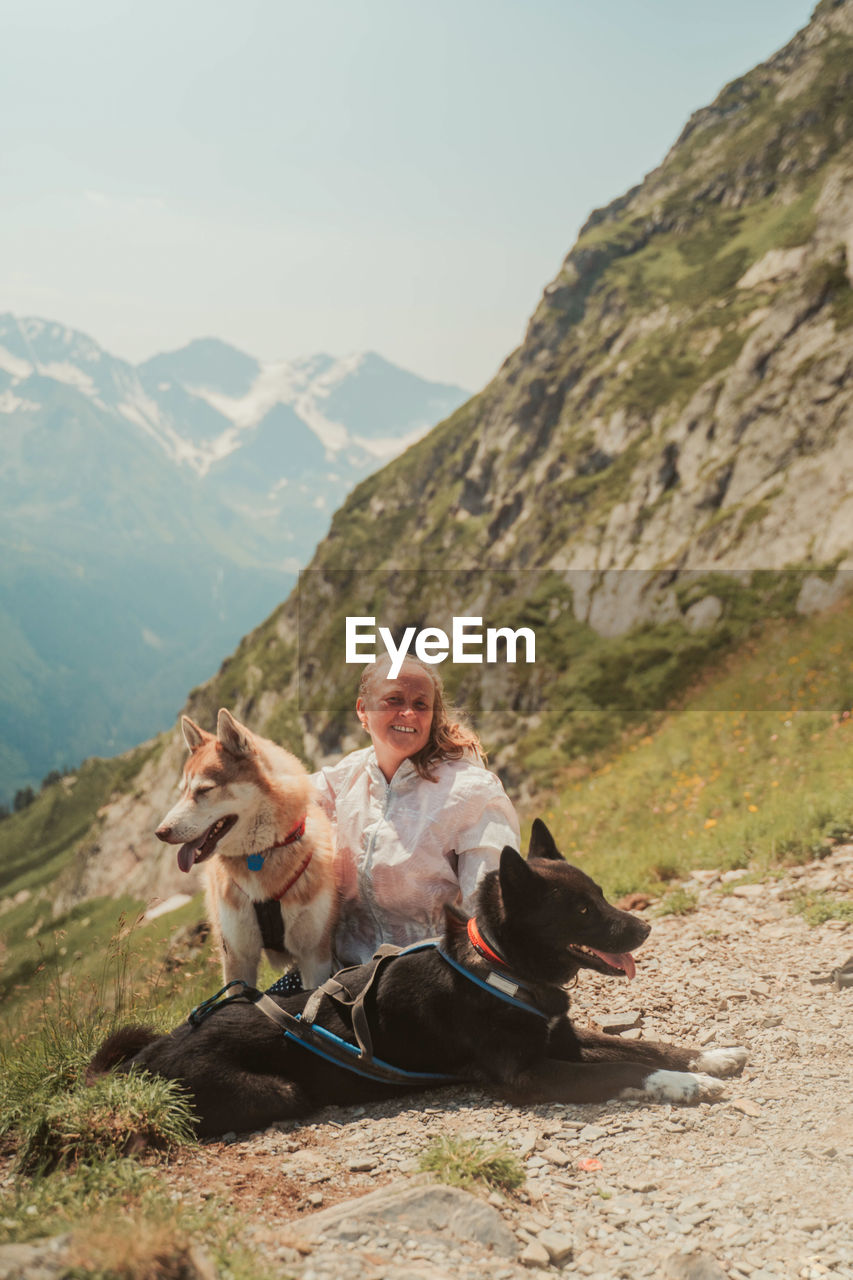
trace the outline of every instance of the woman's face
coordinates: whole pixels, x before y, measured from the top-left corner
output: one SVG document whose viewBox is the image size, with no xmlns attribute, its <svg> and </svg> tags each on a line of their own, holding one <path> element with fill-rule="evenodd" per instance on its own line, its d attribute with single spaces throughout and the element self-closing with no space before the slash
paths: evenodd
<svg viewBox="0 0 853 1280">
<path fill-rule="evenodd" d="M 378 763 L 388 781 L 402 762 L 418 752 L 428 742 L 432 724 L 435 692 L 432 680 L 418 667 L 404 664 L 396 679 L 382 678 L 378 675 L 371 681 L 365 698 L 358 698 L 356 709 L 360 720 L 371 736 Z"/>
</svg>

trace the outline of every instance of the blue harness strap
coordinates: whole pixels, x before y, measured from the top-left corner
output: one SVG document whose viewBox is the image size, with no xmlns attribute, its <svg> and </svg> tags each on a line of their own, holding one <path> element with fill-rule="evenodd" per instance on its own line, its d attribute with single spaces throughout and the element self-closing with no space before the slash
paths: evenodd
<svg viewBox="0 0 853 1280">
<path fill-rule="evenodd" d="M 494 970 L 490 970 L 488 977 L 483 979 L 455 960 L 445 952 L 437 941 L 435 947 L 442 959 L 455 970 L 474 984 L 517 1009 L 531 1013 L 548 1020 L 549 1016 L 530 999 L 512 993 L 506 988 L 512 986 L 518 991 L 527 991 L 525 985 L 515 978 L 508 978 Z"/>
<path fill-rule="evenodd" d="M 376 1057 L 363 1058 L 361 1049 L 324 1028 L 310 1024 L 302 1024 L 301 1015 L 296 1015 L 300 1031 L 284 1028 L 285 1037 L 332 1063 L 344 1066 L 350 1071 L 362 1077 L 392 1083 L 408 1084 L 420 1081 L 426 1083 L 451 1083 L 460 1081 L 462 1077 L 445 1073 L 419 1072 L 397 1068 Z M 305 1032 L 310 1025 L 312 1035 L 328 1042 L 328 1049 L 306 1037 Z M 342 1050 L 351 1056 L 354 1061 L 342 1061 L 340 1055 Z"/>
<path fill-rule="evenodd" d="M 367 983 L 354 999 L 337 978 L 332 978 L 312 993 L 302 1013 L 295 1015 L 282 1008 L 270 996 L 240 981 L 233 981 L 191 1011 L 188 1021 L 195 1027 L 218 1008 L 240 999 L 248 1000 L 281 1028 L 286 1039 L 305 1048 L 319 1057 L 364 1078 L 399 1086 L 459 1082 L 465 1078 L 453 1074 L 412 1071 L 396 1067 L 374 1056 L 364 1008 L 365 998 L 386 962 L 421 951 L 433 950 L 454 970 L 483 990 L 519 1010 L 534 1014 L 547 1020 L 548 1016 L 533 1000 L 516 994 L 527 990 L 524 984 L 510 975 L 500 974 L 493 970 L 483 979 L 447 954 L 437 937 L 402 948 L 384 946 L 375 954 L 373 971 Z M 317 1024 L 314 1020 L 324 998 L 350 1010 L 356 1045 Z M 235 994 L 225 994 L 233 987 L 241 988 Z"/>
</svg>

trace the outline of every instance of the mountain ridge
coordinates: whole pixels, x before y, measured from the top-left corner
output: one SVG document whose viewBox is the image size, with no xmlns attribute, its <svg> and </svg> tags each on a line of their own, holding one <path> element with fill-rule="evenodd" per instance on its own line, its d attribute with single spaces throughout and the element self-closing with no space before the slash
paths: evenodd
<svg viewBox="0 0 853 1280">
<path fill-rule="evenodd" d="M 363 448 L 341 413 L 334 456 L 311 422 L 275 395 L 256 425 L 244 431 L 175 379 L 163 384 L 169 361 L 183 362 L 187 349 L 159 357 L 165 363 L 146 373 L 104 350 L 88 336 L 55 321 L 0 315 L 0 422 L 3 426 L 0 490 L 0 800 L 91 753 L 121 751 L 167 724 L 193 682 L 212 673 L 241 636 L 285 596 L 326 527 L 330 511 L 354 482 L 411 438 L 413 406 L 419 405 L 418 435 L 429 425 L 436 403 L 454 403 L 467 394 L 437 386 L 400 369 L 393 376 L 408 392 L 396 429 L 388 429 L 386 405 L 376 407 L 385 436 Z M 208 340 L 189 346 L 194 376 L 217 375 L 227 350 L 240 361 L 250 389 L 264 367 L 221 343 Z M 303 396 L 312 397 L 312 371 L 340 389 L 361 364 L 325 356 L 290 362 L 300 373 Z M 373 399 L 384 400 L 383 369 L 379 371 Z"/>
</svg>

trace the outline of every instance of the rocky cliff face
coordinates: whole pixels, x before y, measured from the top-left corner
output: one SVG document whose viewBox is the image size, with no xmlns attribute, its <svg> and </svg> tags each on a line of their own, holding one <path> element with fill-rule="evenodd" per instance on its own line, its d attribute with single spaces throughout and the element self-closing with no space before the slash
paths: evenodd
<svg viewBox="0 0 853 1280">
<path fill-rule="evenodd" d="M 214 680 L 190 696 L 190 712 L 207 725 L 219 705 L 232 706 L 255 727 L 315 761 L 356 744 L 351 714 L 354 676 L 341 660 L 345 615 L 381 614 L 389 624 L 445 625 L 453 613 L 481 614 L 502 625 L 538 624 L 543 634 L 535 670 L 450 673 L 449 684 L 464 695 L 519 791 L 541 765 L 603 739 L 576 736 L 610 698 L 615 714 L 655 705 L 735 633 L 748 596 L 754 617 L 822 601 L 829 589 L 814 572 L 794 577 L 784 569 L 853 569 L 853 0 L 822 0 L 810 24 L 773 58 L 725 88 L 714 103 L 693 116 L 661 165 L 638 187 L 591 216 L 530 321 L 526 339 L 487 388 L 389 466 L 361 484 L 339 510 L 297 593 L 241 645 Z M 150 845 L 148 809 L 118 799 L 89 846 L 85 883 L 109 890 L 111 850 L 131 841 Z M 153 792 L 177 772 L 172 748 L 144 781 Z M 513 745 L 524 742 L 524 767 Z M 780 571 L 757 579 L 749 570 Z"/>
</svg>

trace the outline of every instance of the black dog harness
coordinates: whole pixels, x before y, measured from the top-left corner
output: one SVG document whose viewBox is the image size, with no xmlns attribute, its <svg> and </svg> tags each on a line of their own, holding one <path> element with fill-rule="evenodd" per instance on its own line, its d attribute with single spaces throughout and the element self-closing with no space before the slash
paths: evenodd
<svg viewBox="0 0 853 1280">
<path fill-rule="evenodd" d="M 444 1073 L 416 1072 L 395 1067 L 374 1056 L 371 1034 L 365 1009 L 366 998 L 383 968 L 400 956 L 433 949 L 458 973 L 485 991 L 518 1009 L 546 1019 L 550 1016 L 538 1006 L 528 988 L 514 976 L 491 970 L 484 979 L 448 955 L 438 937 L 402 949 L 389 944 L 381 947 L 373 956 L 373 970 L 367 983 L 354 997 L 340 979 L 360 965 L 345 969 L 312 992 L 301 1014 L 294 1015 L 281 1008 L 270 996 L 238 980 L 232 982 L 190 1012 L 188 1021 L 195 1027 L 218 1008 L 240 999 L 248 1000 L 281 1028 L 286 1038 L 330 1062 L 365 1078 L 393 1085 L 410 1086 L 419 1083 L 453 1083 L 464 1078 Z M 315 1019 L 324 999 L 328 999 L 340 1010 L 349 1014 L 356 1045 L 316 1024 Z M 240 988 L 232 994 L 225 995 L 232 988 Z"/>
<path fill-rule="evenodd" d="M 267 950 L 281 952 L 285 950 L 285 935 L 280 903 L 285 895 L 307 869 L 313 854 L 313 849 L 309 849 L 308 853 L 280 891 L 268 899 L 260 901 L 253 901 L 253 907 L 261 935 L 262 947 Z M 304 816 L 282 841 L 276 843 L 266 850 L 248 855 L 246 859 L 247 870 L 257 871 L 262 869 L 267 854 L 301 840 L 305 832 L 306 820 Z"/>
</svg>

